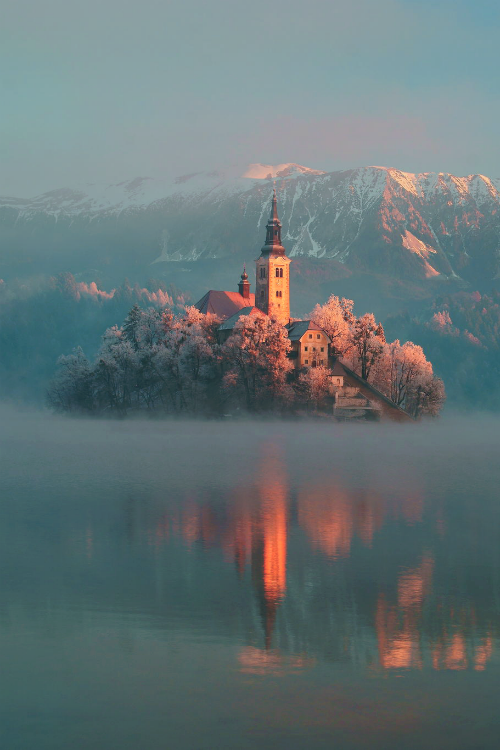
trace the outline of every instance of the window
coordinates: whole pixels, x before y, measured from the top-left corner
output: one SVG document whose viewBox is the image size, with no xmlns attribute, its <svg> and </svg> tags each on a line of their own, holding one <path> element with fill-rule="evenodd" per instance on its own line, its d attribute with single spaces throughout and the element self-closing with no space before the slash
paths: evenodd
<svg viewBox="0 0 500 750">
<path fill-rule="evenodd" d="M 320 334 L 317 334 L 317 339 L 320 339 L 321 338 Z"/>
<path fill-rule="evenodd" d="M 261 298 L 264 298 L 264 290 L 261 290 L 260 295 Z"/>
<path fill-rule="evenodd" d="M 316 347 L 313 347 L 313 351 L 316 351 Z"/>
<path fill-rule="evenodd" d="M 261 267 L 260 270 L 260 278 L 262 279 L 266 277 L 266 271 L 265 267 Z"/>
<path fill-rule="evenodd" d="M 321 352 L 324 352 L 324 347 L 321 347 Z"/>
<path fill-rule="evenodd" d="M 305 351 L 308 351 L 308 347 L 306 345 L 305 347 Z"/>
<path fill-rule="evenodd" d="M 324 364 L 324 360 L 320 360 L 320 365 L 323 366 Z"/>
<path fill-rule="evenodd" d="M 312 334 L 309 334 L 309 339 L 312 339 L 313 338 Z"/>
<path fill-rule="evenodd" d="M 279 267 L 277 267 L 276 270 L 276 278 L 283 278 L 283 268 Z"/>
<path fill-rule="evenodd" d="M 282 292 L 283 291 L 279 290 L 277 291 L 276 292 L 276 297 L 281 298 L 282 296 Z"/>
<path fill-rule="evenodd" d="M 309 362 L 307 358 L 305 361 L 306 366 L 308 363 L 309 365 Z"/>
</svg>

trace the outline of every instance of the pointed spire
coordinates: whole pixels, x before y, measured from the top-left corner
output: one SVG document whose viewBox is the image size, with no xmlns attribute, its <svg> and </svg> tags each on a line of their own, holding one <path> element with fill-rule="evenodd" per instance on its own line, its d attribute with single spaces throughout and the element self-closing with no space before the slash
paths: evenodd
<svg viewBox="0 0 500 750">
<path fill-rule="evenodd" d="M 273 192 L 272 206 L 270 218 L 271 221 L 279 221 L 278 217 L 277 208 L 277 204 L 276 187 L 274 187 Z"/>
<path fill-rule="evenodd" d="M 285 255 L 285 250 L 281 243 L 281 229 L 282 225 L 278 217 L 276 187 L 273 191 L 272 203 L 270 216 L 266 228 L 266 239 L 264 247 L 262 249 L 262 254 L 267 254 L 272 253 L 275 255 Z"/>
</svg>

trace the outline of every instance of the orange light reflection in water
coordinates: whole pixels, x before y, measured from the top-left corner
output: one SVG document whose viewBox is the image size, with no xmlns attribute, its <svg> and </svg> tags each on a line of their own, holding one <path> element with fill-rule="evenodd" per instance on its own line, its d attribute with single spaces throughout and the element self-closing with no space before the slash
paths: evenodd
<svg viewBox="0 0 500 750">
<path fill-rule="evenodd" d="M 242 671 L 257 674 L 304 668 L 315 663 L 304 656 L 286 657 L 271 647 L 277 612 L 286 595 L 289 498 L 289 486 L 283 458 L 274 445 L 263 445 L 263 455 L 255 483 L 244 484 L 232 493 L 222 514 L 216 514 L 204 496 L 191 497 L 178 513 L 160 519 L 156 528 L 156 544 L 166 540 L 170 532 L 181 535 L 188 546 L 198 541 L 221 547 L 226 558 L 235 562 L 240 578 L 249 567 L 259 603 L 264 634 L 264 649 L 248 645 L 238 656 Z M 475 631 L 475 612 L 457 613 L 449 606 L 434 602 L 430 593 L 435 559 L 429 554 L 424 554 L 420 566 L 400 572 L 397 582 L 397 600 L 393 604 L 383 592 L 378 595 L 374 616 L 380 666 L 384 669 L 422 669 L 426 652 L 434 669 L 462 670 L 470 666 L 479 671 L 484 670 L 493 653 L 493 639 L 490 633 L 472 643 L 469 634 Z M 371 492 L 352 492 L 340 486 L 333 487 L 317 484 L 299 489 L 297 497 L 297 518 L 299 526 L 306 532 L 310 545 L 331 559 L 348 558 L 355 535 L 370 548 L 376 532 L 382 528 L 386 516 L 403 517 L 409 525 L 422 521 L 423 501 L 420 492 L 409 493 L 394 506 L 392 500 Z M 424 636 L 423 606 L 429 602 L 442 620 L 441 635 L 426 640 Z M 439 513 L 439 526 L 445 527 L 441 509 Z"/>
<path fill-rule="evenodd" d="M 287 535 L 287 511 L 288 489 L 283 465 L 275 454 L 266 458 L 263 464 L 262 472 L 259 482 L 261 530 L 263 542 L 263 578 L 264 594 L 268 602 L 275 605 L 281 601 L 286 591 Z"/>
<path fill-rule="evenodd" d="M 301 655 L 285 655 L 276 650 L 272 650 L 256 648 L 252 646 L 246 646 L 238 653 L 238 660 L 240 667 L 240 671 L 247 674 L 259 675 L 270 674 L 279 675 L 296 671 L 302 671 L 313 667 L 316 663 L 316 659 Z"/>
<path fill-rule="evenodd" d="M 397 606 L 389 606 L 383 595 L 379 595 L 375 621 L 379 652 L 379 658 L 381 666 L 386 669 L 401 668 L 422 668 L 422 660 L 420 636 L 421 615 L 424 597 L 430 587 L 433 565 L 432 558 L 426 557 L 418 568 L 401 575 L 398 582 L 398 601 Z"/>
<path fill-rule="evenodd" d="M 375 531 L 382 527 L 384 516 L 384 507 L 376 495 L 366 494 L 358 497 L 340 487 L 313 486 L 304 489 L 298 496 L 298 524 L 306 531 L 312 547 L 318 549 L 329 558 L 335 559 L 349 557 L 353 537 L 355 532 L 367 547 L 371 545 Z"/>
</svg>

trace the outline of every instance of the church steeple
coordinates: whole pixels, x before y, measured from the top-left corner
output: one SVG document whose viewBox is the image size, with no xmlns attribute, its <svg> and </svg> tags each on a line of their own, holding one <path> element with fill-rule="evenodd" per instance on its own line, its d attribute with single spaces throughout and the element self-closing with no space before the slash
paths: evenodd
<svg viewBox="0 0 500 750">
<path fill-rule="evenodd" d="M 266 226 L 266 241 L 256 262 L 256 286 L 255 303 L 256 307 L 273 318 L 287 324 L 290 318 L 289 283 L 289 269 L 290 259 L 286 257 L 286 252 L 281 242 L 281 231 L 282 225 L 278 217 L 276 189 L 274 189 L 270 216 Z"/>
<path fill-rule="evenodd" d="M 265 244 L 262 249 L 262 254 L 267 254 L 271 253 L 284 256 L 287 253 L 281 243 L 281 231 L 282 225 L 278 217 L 276 189 L 274 188 L 273 192 L 272 205 L 270 216 L 266 226 L 266 239 Z"/>
</svg>

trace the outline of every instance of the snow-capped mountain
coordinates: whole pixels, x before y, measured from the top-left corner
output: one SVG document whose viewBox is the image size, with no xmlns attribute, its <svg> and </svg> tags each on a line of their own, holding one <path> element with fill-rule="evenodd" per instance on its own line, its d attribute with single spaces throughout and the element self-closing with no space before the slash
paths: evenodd
<svg viewBox="0 0 500 750">
<path fill-rule="evenodd" d="M 444 173 L 411 174 L 384 167 L 371 167 L 328 173 L 294 164 L 269 165 L 251 164 L 237 177 L 218 172 L 201 172 L 166 180 L 140 178 L 114 185 L 94 185 L 50 191 L 31 200 L 0 198 L 0 253 L 6 273 L 18 275 L 35 271 L 53 272 L 67 270 L 78 273 L 93 268 L 102 273 L 113 269 L 115 277 L 137 273 L 158 275 L 164 263 L 225 259 L 238 262 L 255 258 L 263 241 L 274 181 L 277 189 L 284 244 L 291 258 L 320 258 L 342 264 L 349 273 L 373 274 L 425 283 L 427 279 L 460 279 L 473 284 L 486 283 L 498 277 L 500 270 L 500 180 L 478 175 L 459 177 Z"/>
</svg>

